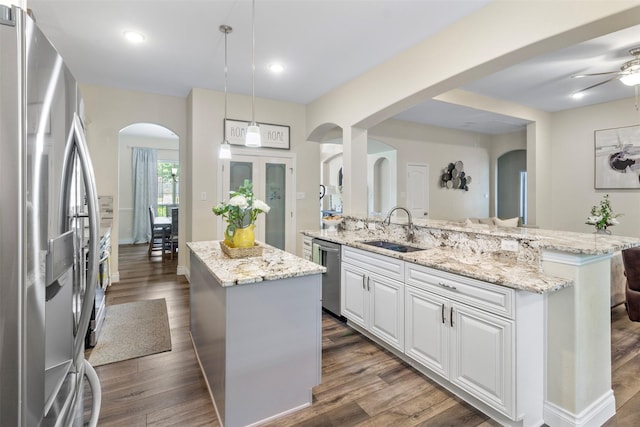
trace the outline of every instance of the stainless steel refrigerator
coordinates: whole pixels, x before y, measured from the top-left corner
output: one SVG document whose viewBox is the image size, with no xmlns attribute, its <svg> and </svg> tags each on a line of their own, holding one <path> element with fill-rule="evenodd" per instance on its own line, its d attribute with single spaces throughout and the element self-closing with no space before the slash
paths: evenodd
<svg viewBox="0 0 640 427">
<path fill-rule="evenodd" d="M 99 215 L 95 181 L 80 114 L 81 100 L 76 82 L 59 55 L 30 17 L 19 8 L 0 5 L 0 180 L 0 425 L 5 426 L 69 426 L 83 424 L 84 376 L 88 378 L 93 399 L 90 424 L 95 424 L 100 406 L 100 386 L 95 373 L 84 357 L 84 341 L 94 300 L 98 255 L 97 251 Z"/>
</svg>

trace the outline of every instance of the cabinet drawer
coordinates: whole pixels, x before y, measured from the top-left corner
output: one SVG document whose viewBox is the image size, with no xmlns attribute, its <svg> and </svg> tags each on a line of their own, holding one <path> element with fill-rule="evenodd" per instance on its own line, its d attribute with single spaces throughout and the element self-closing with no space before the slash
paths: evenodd
<svg viewBox="0 0 640 427">
<path fill-rule="evenodd" d="M 514 318 L 515 290 L 513 289 L 457 275 L 410 263 L 406 263 L 406 283 L 413 286 L 426 290 L 489 312 L 494 313 L 512 319 Z"/>
<path fill-rule="evenodd" d="M 354 248 L 349 247 L 342 245 L 342 262 L 349 263 L 364 269 L 369 272 L 378 274 L 399 281 L 404 281 L 405 270 L 404 269 L 404 263 L 402 260 Z"/>
</svg>

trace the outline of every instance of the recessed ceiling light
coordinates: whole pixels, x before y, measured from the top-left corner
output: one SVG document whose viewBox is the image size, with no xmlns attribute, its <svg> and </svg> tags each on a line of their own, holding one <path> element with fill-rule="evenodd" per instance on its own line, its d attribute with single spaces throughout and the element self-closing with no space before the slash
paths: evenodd
<svg viewBox="0 0 640 427">
<path fill-rule="evenodd" d="M 577 92 L 571 95 L 573 99 L 580 99 L 584 97 L 585 96 L 584 92 Z"/>
<path fill-rule="evenodd" d="M 144 35 L 138 32 L 132 31 L 125 31 L 123 34 L 126 39 L 132 43 L 140 43 L 144 41 L 145 39 Z"/>
<path fill-rule="evenodd" d="M 278 63 L 274 63 L 269 65 L 269 70 L 274 73 L 280 73 L 284 71 L 284 67 L 282 64 Z"/>
</svg>

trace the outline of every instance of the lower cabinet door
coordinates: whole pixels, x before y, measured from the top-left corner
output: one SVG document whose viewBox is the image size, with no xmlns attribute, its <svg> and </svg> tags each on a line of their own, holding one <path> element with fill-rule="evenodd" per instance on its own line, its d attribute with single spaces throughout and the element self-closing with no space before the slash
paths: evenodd
<svg viewBox="0 0 640 427">
<path fill-rule="evenodd" d="M 426 367 L 448 379 L 449 361 L 449 339 L 450 329 L 448 321 L 449 309 L 449 303 L 447 299 L 410 286 L 405 286 L 405 353 L 412 358 Z"/>
<path fill-rule="evenodd" d="M 390 279 L 381 277 L 372 274 L 367 277 L 367 288 L 370 294 L 370 310 L 369 331 L 398 350 L 404 352 L 404 283 Z"/>
<path fill-rule="evenodd" d="M 354 323 L 364 328 L 367 327 L 367 319 L 369 307 L 369 294 L 366 288 L 366 276 L 363 271 L 346 263 L 342 263 L 341 286 L 341 297 L 342 315 Z"/>
<path fill-rule="evenodd" d="M 452 303 L 453 323 L 451 330 L 451 355 L 450 378 L 451 382 L 464 389 L 495 409 L 513 418 L 515 400 L 514 393 L 515 387 L 514 360 L 513 349 L 515 329 L 512 321 L 463 305 Z"/>
</svg>

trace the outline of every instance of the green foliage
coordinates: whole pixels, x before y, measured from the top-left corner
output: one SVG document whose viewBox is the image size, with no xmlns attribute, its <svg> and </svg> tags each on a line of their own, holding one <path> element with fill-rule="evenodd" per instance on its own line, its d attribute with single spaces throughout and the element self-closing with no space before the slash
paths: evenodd
<svg viewBox="0 0 640 427">
<path fill-rule="evenodd" d="M 234 234 L 236 229 L 247 227 L 255 222 L 259 213 L 268 213 L 271 208 L 259 199 L 254 199 L 253 186 L 251 181 L 245 180 L 243 184 L 239 187 L 237 191 L 231 191 L 229 202 L 223 201 L 212 209 L 213 213 L 218 216 L 222 216 L 228 223 L 225 234 L 230 237 Z"/>
<path fill-rule="evenodd" d="M 617 218 L 623 215 L 621 214 L 613 214 L 608 194 L 606 194 L 601 201 L 599 205 L 595 205 L 592 207 L 590 212 L 591 216 L 587 220 L 586 224 L 593 225 L 599 230 L 606 230 L 608 226 L 611 226 L 619 224 Z"/>
</svg>

